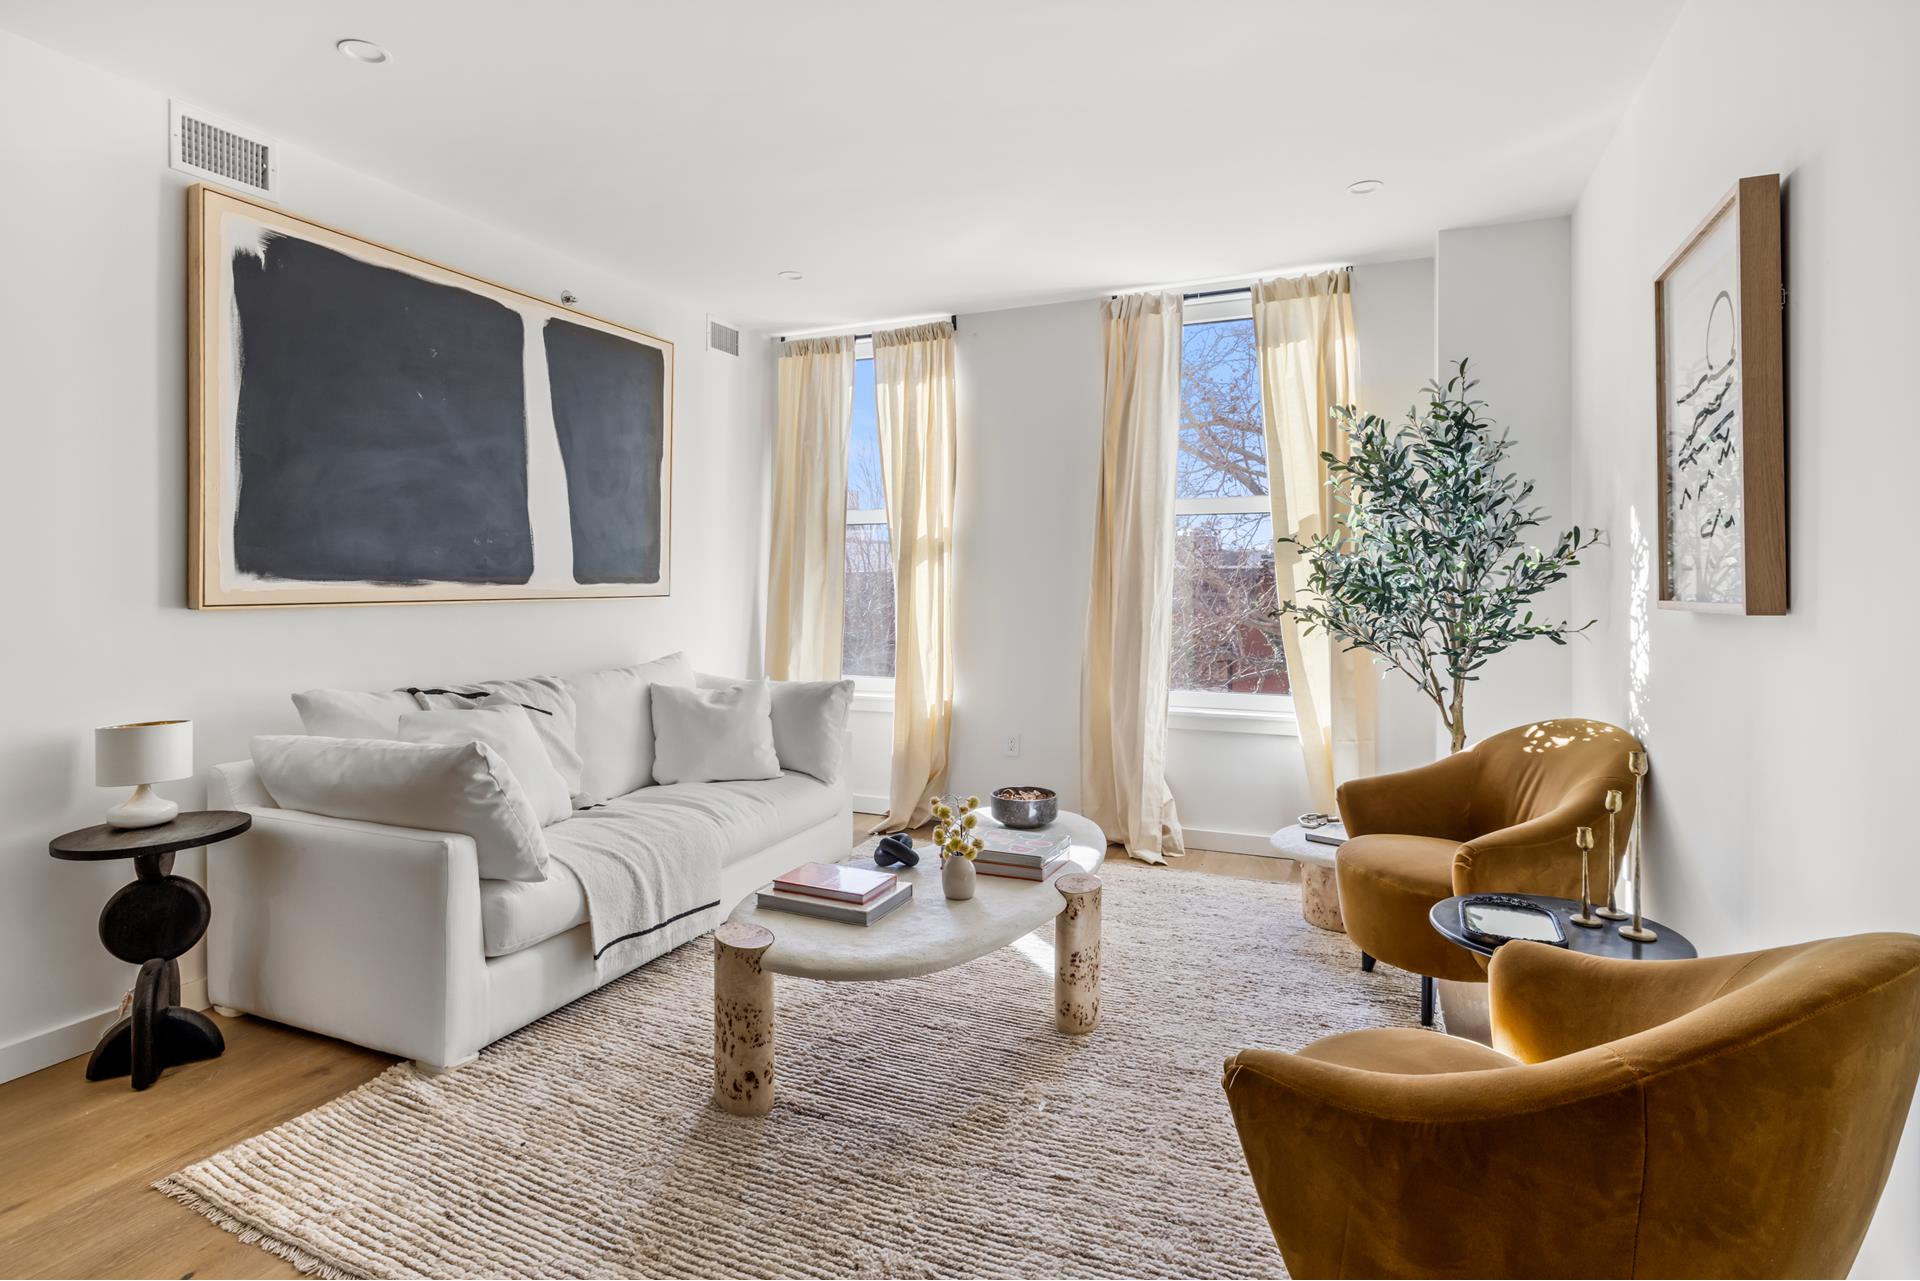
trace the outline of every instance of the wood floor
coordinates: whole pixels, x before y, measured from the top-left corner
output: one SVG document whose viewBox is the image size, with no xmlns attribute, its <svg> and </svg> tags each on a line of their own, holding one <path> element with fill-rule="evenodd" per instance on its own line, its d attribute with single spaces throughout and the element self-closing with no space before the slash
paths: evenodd
<svg viewBox="0 0 1920 1281">
<path fill-rule="evenodd" d="M 148 1187 L 154 1180 L 294 1117 L 376 1076 L 393 1061 L 390 1056 L 248 1017 L 226 1019 L 214 1014 L 229 1047 L 220 1059 L 169 1070 L 153 1088 L 137 1094 L 122 1080 L 86 1083 L 82 1056 L 0 1085 L 0 1277 L 294 1277 L 295 1269 Z M 1263 880 L 1297 880 L 1296 864 L 1282 860 L 1194 850 L 1176 865 L 1184 870 Z M 863 836 L 879 823 L 876 816 L 855 815 L 855 835 Z"/>
</svg>

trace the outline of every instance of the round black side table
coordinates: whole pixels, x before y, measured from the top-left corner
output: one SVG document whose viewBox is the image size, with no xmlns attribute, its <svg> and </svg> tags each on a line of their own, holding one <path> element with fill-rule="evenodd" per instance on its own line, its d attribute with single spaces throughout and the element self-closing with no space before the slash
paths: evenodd
<svg viewBox="0 0 1920 1281">
<path fill-rule="evenodd" d="M 118 829 L 102 824 L 68 833 L 50 841 L 49 852 L 54 858 L 81 861 L 133 858 L 137 878 L 110 897 L 100 917 L 99 934 L 108 951 L 120 960 L 141 965 L 129 1014 L 105 1031 L 88 1061 L 85 1078 L 93 1082 L 130 1074 L 134 1090 L 146 1090 L 165 1068 L 219 1056 L 225 1050 L 223 1037 L 213 1022 L 198 1011 L 181 1007 L 178 958 L 203 937 L 210 920 L 210 903 L 205 891 L 190 879 L 171 875 L 174 853 L 235 837 L 251 827 L 251 817 L 241 811 L 185 811 L 168 823 L 141 829 Z"/>
<path fill-rule="evenodd" d="M 1521 900 L 1551 912 L 1557 919 L 1571 952 L 1635 960 L 1691 959 L 1698 955 L 1694 946 L 1685 936 L 1668 926 L 1647 918 L 1644 923 L 1659 935 L 1653 943 L 1637 943 L 1620 936 L 1617 921 L 1606 921 L 1598 928 L 1575 925 L 1570 919 L 1580 908 L 1575 900 L 1527 894 L 1502 895 Z M 1489 958 L 1500 944 L 1489 944 L 1466 933 L 1461 922 L 1460 907 L 1463 897 L 1453 897 L 1437 902 L 1430 911 L 1430 923 L 1435 930 L 1455 944 Z"/>
</svg>

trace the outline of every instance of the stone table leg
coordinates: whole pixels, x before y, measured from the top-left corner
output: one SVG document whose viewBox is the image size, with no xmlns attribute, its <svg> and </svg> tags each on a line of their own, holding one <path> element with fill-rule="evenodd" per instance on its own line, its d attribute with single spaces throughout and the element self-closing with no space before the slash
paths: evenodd
<svg viewBox="0 0 1920 1281">
<path fill-rule="evenodd" d="M 726 921 L 715 932 L 714 993 L 714 1099 L 723 1110 L 739 1115 L 766 1115 L 774 1099 L 774 1028 L 773 975 L 762 968 L 761 957 L 774 941 L 773 933 L 760 926 Z"/>
<path fill-rule="evenodd" d="M 1334 867 L 1304 864 L 1301 869 L 1302 879 L 1302 905 L 1303 917 L 1308 923 L 1325 930 L 1344 933 L 1345 929 L 1340 907 L 1336 873 Z"/>
<path fill-rule="evenodd" d="M 1076 872 L 1063 875 L 1054 883 L 1066 902 L 1056 919 L 1055 949 L 1056 965 L 1055 997 L 1057 1029 L 1066 1034 L 1089 1034 L 1098 1023 L 1100 1011 L 1100 945 L 1102 881 L 1094 874 Z"/>
</svg>

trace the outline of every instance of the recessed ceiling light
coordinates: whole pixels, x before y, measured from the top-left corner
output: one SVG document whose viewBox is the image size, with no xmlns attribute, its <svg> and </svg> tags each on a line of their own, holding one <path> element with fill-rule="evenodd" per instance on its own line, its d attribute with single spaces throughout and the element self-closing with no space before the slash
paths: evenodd
<svg viewBox="0 0 1920 1281">
<path fill-rule="evenodd" d="M 1363 179 L 1350 184 L 1347 189 L 1351 194 L 1362 195 L 1370 194 L 1383 188 L 1385 184 L 1383 180 L 1375 179 Z"/>
<path fill-rule="evenodd" d="M 339 40 L 336 45 L 337 50 L 346 57 L 360 63 L 376 65 L 388 62 L 391 56 L 384 48 L 372 42 L 354 38 Z"/>
<path fill-rule="evenodd" d="M 803 279 L 802 272 L 791 270 L 783 270 L 776 273 L 779 279 L 787 281 L 799 281 Z"/>
</svg>

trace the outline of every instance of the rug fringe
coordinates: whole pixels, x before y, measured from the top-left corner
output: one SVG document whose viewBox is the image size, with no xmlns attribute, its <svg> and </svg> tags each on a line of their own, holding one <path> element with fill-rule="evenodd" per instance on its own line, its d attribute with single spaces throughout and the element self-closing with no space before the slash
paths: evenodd
<svg viewBox="0 0 1920 1281">
<path fill-rule="evenodd" d="M 176 1200 L 221 1228 L 236 1235 L 242 1243 L 253 1245 L 283 1260 L 304 1274 L 326 1278 L 330 1281 L 350 1281 L 356 1274 L 342 1270 L 289 1242 L 269 1234 L 266 1229 L 233 1215 L 227 1207 L 207 1199 L 192 1189 L 176 1181 L 175 1176 L 169 1176 L 150 1185 L 154 1189 Z"/>
</svg>

